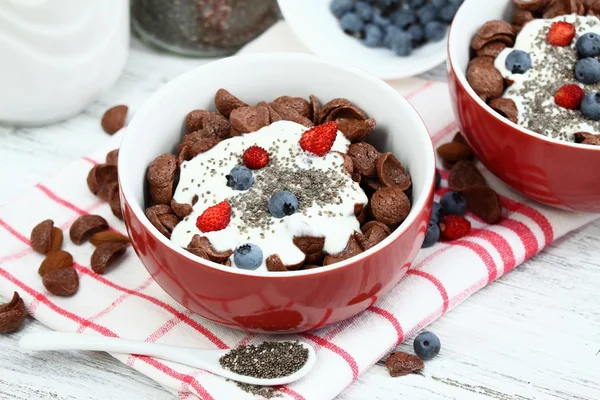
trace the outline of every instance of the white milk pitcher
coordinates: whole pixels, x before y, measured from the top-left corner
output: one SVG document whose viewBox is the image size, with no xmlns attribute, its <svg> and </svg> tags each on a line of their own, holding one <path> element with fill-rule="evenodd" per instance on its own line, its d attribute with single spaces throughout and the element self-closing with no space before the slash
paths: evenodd
<svg viewBox="0 0 600 400">
<path fill-rule="evenodd" d="M 0 123 L 16 125 L 41 125 L 66 119 L 78 113 L 97 98 L 100 93 L 113 85 L 123 70 L 129 49 L 129 0 L 1 0 L 0 5 Z"/>
</svg>

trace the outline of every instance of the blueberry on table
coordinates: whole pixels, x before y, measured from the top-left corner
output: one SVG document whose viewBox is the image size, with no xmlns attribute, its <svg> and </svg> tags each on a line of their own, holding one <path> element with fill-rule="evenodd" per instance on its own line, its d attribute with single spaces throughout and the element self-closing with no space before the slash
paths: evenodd
<svg viewBox="0 0 600 400">
<path fill-rule="evenodd" d="M 373 14 L 373 10 L 371 5 L 364 1 L 358 1 L 355 5 L 355 12 L 359 18 L 360 18 L 364 21 L 367 22 L 371 21 Z"/>
<path fill-rule="evenodd" d="M 337 17 L 340 18 L 345 14 L 353 10 L 354 6 L 353 0 L 332 0 L 330 4 L 330 9 L 333 14 Z"/>
<path fill-rule="evenodd" d="M 365 37 L 363 41 L 364 44 L 369 47 L 377 47 L 381 45 L 383 38 L 383 33 L 381 29 L 377 25 L 373 24 L 368 24 L 365 28 Z"/>
<path fill-rule="evenodd" d="M 435 185 L 434 187 L 436 192 L 440 187 L 441 185 L 441 174 L 439 170 L 439 169 L 436 168 L 435 177 Z"/>
<path fill-rule="evenodd" d="M 586 84 L 594 84 L 600 82 L 600 62 L 593 58 L 585 58 L 578 61 L 575 68 L 575 78 L 580 82 Z"/>
<path fill-rule="evenodd" d="M 410 34 L 406 32 L 401 31 L 394 36 L 391 43 L 392 49 L 397 55 L 402 56 L 409 56 L 412 52 L 412 38 Z"/>
<path fill-rule="evenodd" d="M 253 270 L 257 269 L 262 263 L 263 259 L 263 254 L 261 249 L 256 245 L 248 243 L 238 247 L 235 251 L 233 256 L 234 258 L 234 263 L 239 269 Z"/>
<path fill-rule="evenodd" d="M 467 206 L 466 201 L 463 195 L 459 192 L 450 191 L 443 195 L 440 200 L 440 204 L 444 209 L 446 213 L 450 214 L 461 215 L 461 216 L 465 214 L 467 210 Z"/>
<path fill-rule="evenodd" d="M 596 92 L 592 92 L 587 94 L 583 99 L 580 106 L 580 109 L 583 115 L 588 119 L 597 121 L 600 120 L 600 93 Z"/>
<path fill-rule="evenodd" d="M 436 42 L 444 39 L 446 35 L 447 25 L 436 21 L 432 21 L 425 24 L 425 36 L 428 40 Z"/>
<path fill-rule="evenodd" d="M 435 222 L 437 225 L 442 218 L 443 218 L 446 213 L 446 212 L 441 204 L 437 202 L 433 202 L 432 211 L 430 220 Z"/>
<path fill-rule="evenodd" d="M 439 338 L 434 334 L 430 332 L 426 331 L 419 334 L 415 339 L 413 343 L 413 347 L 416 355 L 423 360 L 426 361 L 430 360 L 434 358 L 438 355 L 441 348 L 441 344 Z"/>
<path fill-rule="evenodd" d="M 235 190 L 247 190 L 251 187 L 255 180 L 251 170 L 244 166 L 235 166 L 226 177 L 227 183 L 225 184 Z"/>
<path fill-rule="evenodd" d="M 505 64 L 506 68 L 514 74 L 523 74 L 528 71 L 532 67 L 532 63 L 530 55 L 526 52 L 521 50 L 514 50 L 506 57 Z"/>
<path fill-rule="evenodd" d="M 433 221 L 433 220 L 429 222 L 428 229 L 427 229 L 424 241 L 422 245 L 422 248 L 428 248 L 432 246 L 438 242 L 441 234 L 440 229 L 437 223 L 437 222 Z"/>
<path fill-rule="evenodd" d="M 426 24 L 435 20 L 437 15 L 437 9 L 429 4 L 419 8 L 416 12 L 417 16 L 419 20 L 422 24 Z"/>
<path fill-rule="evenodd" d="M 271 215 L 276 218 L 282 218 L 294 214 L 297 210 L 299 206 L 298 200 L 294 194 L 288 191 L 279 191 L 274 194 L 269 201 L 268 205 L 268 209 Z"/>
<path fill-rule="evenodd" d="M 349 33 L 356 34 L 360 33 L 364 27 L 364 23 L 356 13 L 350 12 L 345 14 L 344 14 L 340 20 L 340 25 L 343 30 Z"/>
<path fill-rule="evenodd" d="M 411 25 L 407 30 L 407 32 L 411 35 L 413 43 L 417 44 L 423 41 L 425 37 L 425 33 L 424 29 L 421 25 L 417 24 L 413 25 Z"/>
<path fill-rule="evenodd" d="M 600 34 L 590 32 L 583 35 L 577 40 L 576 44 L 576 48 L 578 53 L 580 57 L 584 58 L 589 57 L 595 57 L 600 55 Z"/>
</svg>

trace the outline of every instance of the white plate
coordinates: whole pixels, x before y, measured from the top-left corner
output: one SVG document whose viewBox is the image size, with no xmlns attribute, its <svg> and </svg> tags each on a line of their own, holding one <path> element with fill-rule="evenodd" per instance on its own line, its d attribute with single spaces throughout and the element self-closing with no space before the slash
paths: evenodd
<svg viewBox="0 0 600 400">
<path fill-rule="evenodd" d="M 278 0 L 281 12 L 295 34 L 312 52 L 321 57 L 343 62 L 360 68 L 382 79 L 389 80 L 410 77 L 432 69 L 446 60 L 447 38 L 439 42 L 429 43 L 413 51 L 412 55 L 408 57 L 399 57 L 387 48 L 370 48 L 365 46 L 358 40 L 344 33 L 340 27 L 337 19 L 329 9 L 330 0 Z"/>
</svg>

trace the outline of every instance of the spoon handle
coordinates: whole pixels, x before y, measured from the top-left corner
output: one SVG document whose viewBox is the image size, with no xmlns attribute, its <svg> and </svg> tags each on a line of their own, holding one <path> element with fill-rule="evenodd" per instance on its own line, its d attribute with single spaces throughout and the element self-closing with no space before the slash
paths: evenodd
<svg viewBox="0 0 600 400">
<path fill-rule="evenodd" d="M 173 361 L 182 362 L 194 366 L 207 368 L 206 357 L 210 358 L 210 361 L 218 360 L 219 354 L 213 350 L 202 350 L 190 348 L 189 349 L 154 343 L 116 338 L 61 332 L 37 332 L 24 336 L 20 341 L 20 347 L 25 349 L 42 351 L 43 350 L 81 350 L 102 351 L 116 353 L 144 355 Z"/>
</svg>

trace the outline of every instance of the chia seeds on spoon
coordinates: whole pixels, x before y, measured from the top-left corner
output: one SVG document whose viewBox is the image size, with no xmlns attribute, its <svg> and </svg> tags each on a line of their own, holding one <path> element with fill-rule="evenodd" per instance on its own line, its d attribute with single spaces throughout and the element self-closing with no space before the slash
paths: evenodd
<svg viewBox="0 0 600 400">
<path fill-rule="evenodd" d="M 264 342 L 258 345 L 247 345 L 232 349 L 218 360 L 223 368 L 238 374 L 263 379 L 270 379 L 279 378 L 291 375 L 301 369 L 307 363 L 309 352 L 300 342 L 284 341 L 286 342 Z"/>
</svg>

